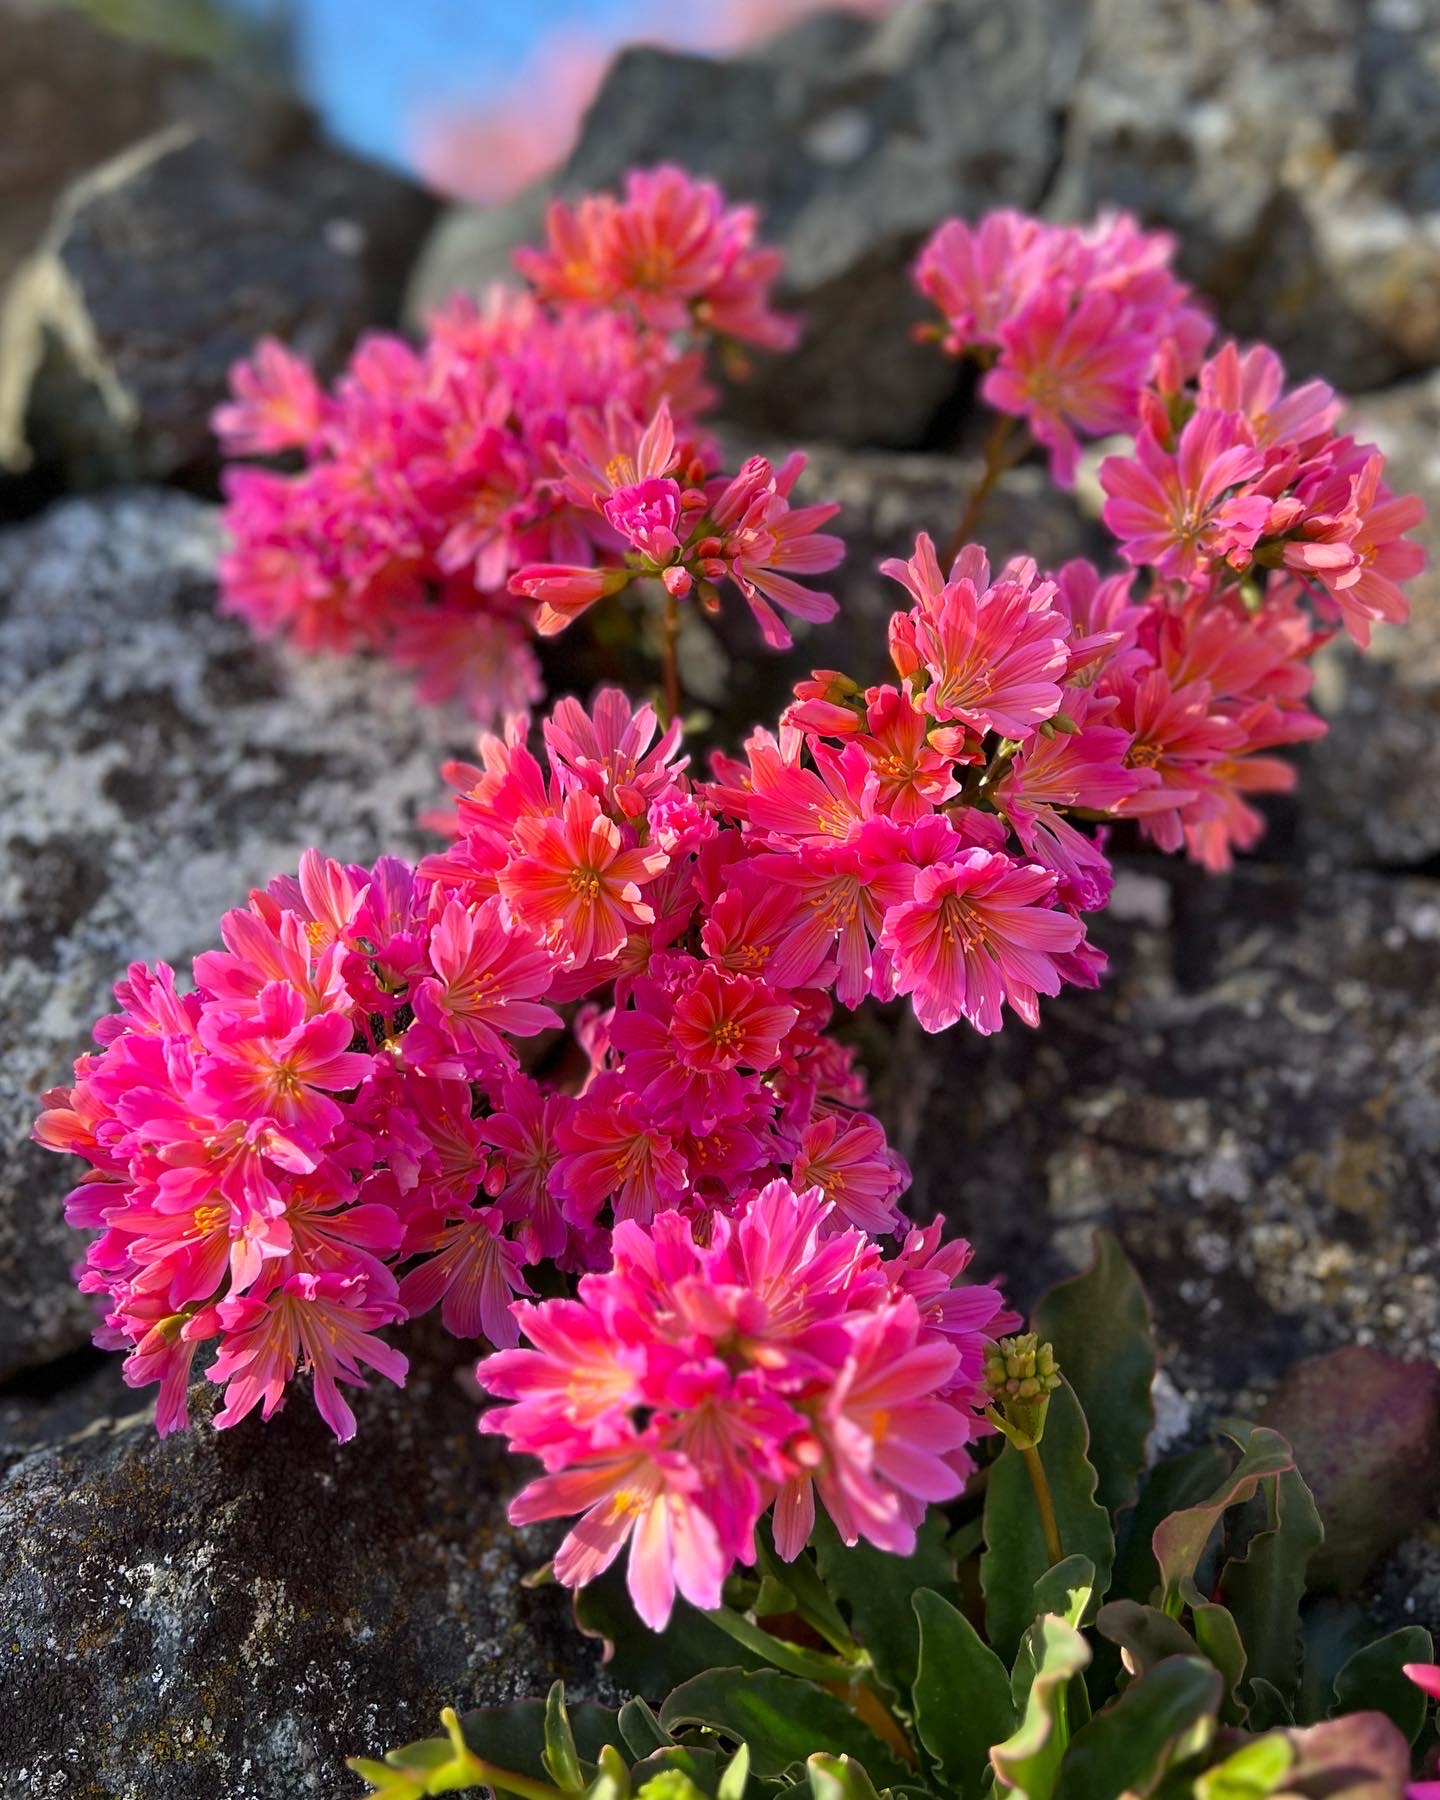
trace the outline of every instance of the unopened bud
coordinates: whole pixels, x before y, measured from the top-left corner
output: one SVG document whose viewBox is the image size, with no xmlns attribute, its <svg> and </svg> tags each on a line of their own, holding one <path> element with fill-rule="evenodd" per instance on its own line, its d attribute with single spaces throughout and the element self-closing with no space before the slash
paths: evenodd
<svg viewBox="0 0 1440 1800">
<path fill-rule="evenodd" d="M 1041 1443 L 1050 1394 L 1060 1385 L 1060 1372 L 1050 1343 L 1040 1343 L 1034 1333 L 997 1340 L 985 1349 L 985 1384 L 996 1405 L 990 1411 L 995 1424 L 1020 1448 L 1029 1448 Z"/>
</svg>

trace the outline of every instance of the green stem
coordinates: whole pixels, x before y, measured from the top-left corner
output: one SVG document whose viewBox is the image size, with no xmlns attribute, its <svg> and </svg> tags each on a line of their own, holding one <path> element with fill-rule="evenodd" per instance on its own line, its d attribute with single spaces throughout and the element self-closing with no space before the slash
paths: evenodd
<svg viewBox="0 0 1440 1800">
<path fill-rule="evenodd" d="M 857 1676 L 858 1666 L 855 1662 L 822 1655 L 785 1642 L 753 1624 L 731 1608 L 722 1606 L 705 1612 L 704 1616 L 738 1642 L 785 1672 L 820 1682 L 850 1682 Z"/>
<path fill-rule="evenodd" d="M 677 647 L 679 628 L 679 611 L 677 598 L 667 590 L 662 623 L 662 663 L 667 725 L 679 716 L 681 701 Z"/>
<path fill-rule="evenodd" d="M 1064 1559 L 1064 1551 L 1047 1476 L 1037 1447 L 1018 1446 L 1028 1471 L 1036 1502 L 1049 1565 L 1053 1567 Z"/>
<path fill-rule="evenodd" d="M 1017 457 L 1020 448 L 1010 441 L 1017 421 L 1010 415 L 998 414 L 986 442 L 984 467 L 945 553 L 944 567 L 948 568 L 960 551 L 971 539 L 989 496 L 1002 475 Z"/>
</svg>

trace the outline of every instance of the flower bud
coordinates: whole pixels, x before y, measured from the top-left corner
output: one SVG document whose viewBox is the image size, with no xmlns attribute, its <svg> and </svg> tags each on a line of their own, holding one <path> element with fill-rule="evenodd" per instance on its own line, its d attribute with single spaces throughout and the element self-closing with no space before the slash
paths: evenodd
<svg viewBox="0 0 1440 1800">
<path fill-rule="evenodd" d="M 986 1348 L 985 1385 L 996 1404 L 991 1410 L 992 1419 L 1019 1449 L 1038 1446 L 1043 1436 L 1049 1396 L 1060 1385 L 1060 1372 L 1050 1343 L 1040 1343 L 1034 1333 L 996 1340 Z"/>
</svg>

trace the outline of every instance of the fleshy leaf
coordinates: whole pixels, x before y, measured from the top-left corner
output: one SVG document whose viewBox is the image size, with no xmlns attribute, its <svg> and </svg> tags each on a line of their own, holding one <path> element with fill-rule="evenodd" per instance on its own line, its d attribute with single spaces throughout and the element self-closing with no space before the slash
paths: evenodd
<svg viewBox="0 0 1440 1800">
<path fill-rule="evenodd" d="M 1352 1712 L 1379 1712 L 1389 1719 L 1413 1745 L 1424 1725 L 1428 1706 L 1427 1696 L 1403 1672 L 1403 1663 L 1431 1663 L 1433 1656 L 1432 1634 L 1421 1626 L 1403 1627 L 1352 1655 L 1335 1678 L 1332 1717 Z"/>
<path fill-rule="evenodd" d="M 620 1708 L 617 1719 L 619 1733 L 634 1758 L 639 1760 L 671 1745 L 674 1741 L 645 1700 L 637 1696 L 628 1701 Z"/>
<path fill-rule="evenodd" d="M 844 1545 L 829 1518 L 819 1516 L 813 1538 L 820 1577 L 831 1595 L 849 1608 L 851 1630 L 868 1652 L 880 1679 L 898 1701 L 905 1702 L 916 1678 L 920 1634 L 910 1598 L 919 1588 L 927 1588 L 954 1602 L 959 1600 L 954 1562 L 946 1543 L 947 1523 L 942 1512 L 933 1508 L 917 1532 L 916 1550 L 909 1558 L 898 1558 L 862 1542 L 850 1548 Z"/>
<path fill-rule="evenodd" d="M 761 1780 L 776 1780 L 789 1767 L 820 1750 L 857 1757 L 881 1784 L 905 1782 L 908 1771 L 895 1755 L 840 1699 L 809 1682 L 768 1669 L 751 1672 L 736 1668 L 721 1668 L 696 1676 L 673 1690 L 661 1709 L 661 1723 L 672 1733 L 689 1726 L 704 1726 L 735 1743 L 748 1744 L 753 1772 Z"/>
<path fill-rule="evenodd" d="M 1241 1697 L 1241 1683 L 1247 1671 L 1247 1651 L 1235 1619 L 1227 1607 L 1217 1602 L 1203 1600 L 1191 1583 L 1186 1583 L 1185 1592 L 1190 1608 L 1192 1630 L 1200 1650 L 1221 1673 L 1226 1688 L 1220 1716 L 1227 1723 L 1244 1723 L 1248 1721 L 1248 1707 Z"/>
<path fill-rule="evenodd" d="M 1294 1760 L 1294 1753 L 1286 1734 L 1276 1731 L 1248 1742 L 1198 1777 L 1194 1784 L 1194 1800 L 1262 1800 L 1280 1787 Z"/>
<path fill-rule="evenodd" d="M 961 1795 L 964 1800 L 980 1800 L 989 1770 L 988 1759 L 991 1746 L 1009 1737 L 1018 1722 L 1005 1667 L 961 1612 L 934 1591 L 922 1589 L 912 1597 L 919 1630 L 919 1668 L 912 1692 L 915 1727 L 923 1747 L 937 1765 L 946 1791 Z"/>
<path fill-rule="evenodd" d="M 655 1633 L 637 1616 L 627 1590 L 625 1570 L 619 1561 L 593 1582 L 577 1592 L 574 1602 L 574 1615 L 582 1632 L 605 1641 L 607 1672 L 617 1689 L 659 1701 L 678 1682 L 713 1668 L 735 1666 L 760 1668 L 764 1663 L 684 1600 L 678 1598 L 669 1624 L 663 1632 Z"/>
<path fill-rule="evenodd" d="M 1155 1529 L 1151 1544 L 1161 1580 L 1163 1609 L 1177 1617 L 1184 1600 L 1183 1586 L 1191 1582 L 1216 1526 L 1229 1508 L 1252 1498 L 1262 1480 L 1294 1469 L 1294 1459 L 1288 1444 L 1274 1432 L 1259 1427 L 1251 1433 L 1238 1462 L 1205 1501 L 1169 1514 Z"/>
<path fill-rule="evenodd" d="M 1266 1731 L 1294 1724 L 1293 1711 L 1288 1702 L 1271 1683 L 1260 1676 L 1250 1682 L 1248 1693 L 1248 1721 L 1252 1730 Z"/>
<path fill-rule="evenodd" d="M 1028 1471 L 1021 1453 L 1008 1442 L 989 1470 L 984 1512 L 987 1547 L 981 1562 L 981 1580 L 986 1606 L 986 1636 L 1001 1658 L 1010 1661 L 1034 1616 L 1033 1587 L 1050 1565 Z M 1096 1473 L 1088 1458 L 1089 1433 L 1083 1412 L 1069 1384 L 1064 1383 L 1051 1395 L 1047 1423 L 1039 1455 L 1048 1480 L 1064 1553 L 1087 1556 L 1096 1571 L 1091 1613 L 1108 1588 L 1114 1553 L 1114 1540 L 1108 1512 L 1095 1500 Z"/>
<path fill-rule="evenodd" d="M 1114 1800 L 1121 1794 L 1150 1792 L 1171 1762 L 1203 1750 L 1214 1734 L 1223 1683 L 1219 1674 L 1205 1659 L 1178 1656 L 1165 1659 L 1127 1688 L 1118 1701 L 1104 1709 L 1074 1737 L 1064 1761 L 1056 1789 L 1056 1800 Z"/>
<path fill-rule="evenodd" d="M 551 1687 L 545 1703 L 542 1758 L 546 1771 L 557 1787 L 569 1792 L 581 1792 L 587 1784 L 580 1767 L 577 1747 L 564 1701 L 564 1683 L 557 1680 Z"/>
<path fill-rule="evenodd" d="M 1149 1306 L 1136 1273 L 1116 1238 L 1102 1230 L 1094 1234 L 1092 1264 L 1086 1271 L 1052 1288 L 1036 1305 L 1029 1326 L 1042 1341 L 1049 1341 L 1087 1419 L 1104 1423 L 1092 1438 L 1090 1458 L 1097 1472 L 1097 1500 L 1112 1512 L 1135 1501 L 1147 1440 L 1155 1422 L 1152 1392 L 1156 1361 Z"/>
<path fill-rule="evenodd" d="M 1229 1472 L 1230 1459 L 1218 1445 L 1209 1443 L 1158 1464 L 1144 1480 L 1137 1505 L 1117 1521 L 1117 1553 L 1111 1594 L 1145 1603 L 1153 1599 L 1160 1579 L 1152 1542 L 1155 1530 L 1168 1516 L 1206 1500 Z"/>
<path fill-rule="evenodd" d="M 806 1767 L 811 1793 L 815 1800 L 878 1800 L 874 1786 L 863 1766 L 848 1756 L 837 1756 L 816 1752 L 807 1759 Z"/>
<path fill-rule="evenodd" d="M 1032 1605 L 1035 1616 L 1052 1612 L 1077 1628 L 1085 1616 L 1092 1614 L 1096 1580 L 1095 1566 L 1089 1557 L 1074 1553 L 1045 1571 L 1037 1580 L 1032 1591 Z"/>
<path fill-rule="evenodd" d="M 1285 1793 L 1309 1800 L 1394 1800 L 1406 1790 L 1409 1773 L 1409 1747 L 1402 1732 L 1378 1711 L 1352 1714 L 1287 1734 L 1296 1758 L 1286 1779 Z"/>
<path fill-rule="evenodd" d="M 1198 1655 L 1198 1646 L 1194 1638 L 1181 1624 L 1156 1608 L 1126 1599 L 1109 1602 L 1100 1608 L 1095 1626 L 1102 1636 L 1119 1646 L 1126 1653 L 1128 1669 L 1134 1674 L 1143 1674 L 1166 1657 Z"/>
<path fill-rule="evenodd" d="M 1029 1800 L 1050 1800 L 1070 1737 L 1066 1703 L 1068 1684 L 1089 1664 L 1090 1650 L 1080 1633 L 1057 1617 L 1047 1616 L 1035 1622 L 1032 1639 L 1036 1671 L 1030 1685 L 1021 1723 L 1008 1739 L 993 1746 L 990 1755 L 999 1788 L 1020 1790 Z"/>
<path fill-rule="evenodd" d="M 748 1783 L 750 1760 L 748 1746 L 742 1743 L 722 1772 L 716 1791 L 716 1800 L 743 1800 Z"/>
<path fill-rule="evenodd" d="M 1366 1611 L 1355 1602 L 1323 1598 L 1308 1602 L 1302 1618 L 1303 1651 L 1301 1688 L 1296 1708 L 1296 1719 L 1307 1724 L 1324 1719 L 1332 1702 L 1336 1677 L 1349 1658 L 1374 1639 L 1374 1627 Z"/>
<path fill-rule="evenodd" d="M 1306 1591 L 1306 1569 L 1325 1534 L 1312 1498 L 1298 1470 L 1291 1469 L 1265 1484 L 1268 1527 L 1251 1538 L 1243 1558 L 1226 1563 L 1221 1576 L 1221 1589 L 1244 1646 L 1246 1674 L 1268 1680 L 1292 1706 L 1299 1688 L 1301 1663 L 1300 1606 Z"/>
</svg>

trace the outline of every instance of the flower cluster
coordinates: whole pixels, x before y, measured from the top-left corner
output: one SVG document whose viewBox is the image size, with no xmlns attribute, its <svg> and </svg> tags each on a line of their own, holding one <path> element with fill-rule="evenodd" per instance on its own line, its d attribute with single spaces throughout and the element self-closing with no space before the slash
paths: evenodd
<svg viewBox="0 0 1440 1800">
<path fill-rule="evenodd" d="M 815 529 L 840 511 L 834 503 L 790 507 L 789 496 L 806 463 L 798 451 L 777 471 L 762 457 L 749 458 L 734 478 L 709 474 L 703 455 L 690 443 L 678 442 L 668 403 L 663 401 L 643 431 L 623 408 L 608 407 L 602 427 L 577 421 L 577 453 L 558 453 L 564 498 L 597 517 L 626 546 L 623 565 L 531 565 L 511 577 L 511 592 L 539 602 L 535 628 L 544 636 L 559 632 L 596 602 L 640 579 L 660 580 L 672 602 L 694 592 L 708 611 L 719 608 L 716 582 L 727 578 L 741 590 L 771 648 L 788 649 L 793 639 L 775 609 L 818 623 L 835 616 L 834 596 L 802 586 L 793 575 L 830 571 L 844 558 L 843 540 Z"/>
<path fill-rule="evenodd" d="M 1132 430 L 1138 422 L 1141 391 L 1167 343 L 1190 369 L 1212 335 L 1212 326 L 1186 286 L 1170 272 L 1174 241 L 1165 233 L 1143 232 L 1128 214 L 1106 215 L 1090 228 L 1054 225 L 1010 211 L 996 211 L 972 226 L 960 220 L 947 221 L 929 239 L 916 264 L 916 282 L 944 315 L 944 326 L 934 331 L 950 354 L 974 356 L 984 370 L 980 391 L 992 408 L 1025 421 L 1036 441 L 1049 449 L 1052 477 L 1063 487 L 1074 483 L 1080 438 Z"/>
<path fill-rule="evenodd" d="M 1108 498 L 1103 515 L 1130 564 L 1149 566 L 1162 581 L 1213 591 L 1249 575 L 1249 604 L 1265 612 L 1289 607 L 1308 594 L 1322 622 L 1338 622 L 1364 647 L 1376 621 L 1402 622 L 1409 614 L 1399 583 L 1416 575 L 1424 564 L 1424 550 L 1405 536 L 1424 516 L 1420 500 L 1393 496 L 1383 482 L 1384 458 L 1377 448 L 1336 432 L 1341 403 L 1329 385 L 1315 379 L 1287 393 L 1280 359 L 1264 345 L 1244 351 L 1228 341 L 1186 382 L 1178 358 L 1162 357 L 1156 384 L 1143 395 L 1141 425 L 1132 454 L 1105 458 L 1099 476 Z"/>
<path fill-rule="evenodd" d="M 545 1471 L 511 1505 L 516 1524 L 579 1513 L 553 1564 L 561 1583 L 581 1587 L 606 1570 L 629 1541 L 629 1589 L 640 1617 L 658 1631 L 668 1622 L 677 1590 L 700 1609 L 719 1606 L 725 1577 L 736 1562 L 753 1563 L 755 1527 L 772 1506 L 775 1549 L 791 1561 L 810 1539 L 818 1495 L 843 1539 L 909 1555 L 927 1504 L 957 1496 L 972 1465 L 966 1447 L 985 1430 L 984 1341 L 1014 1323 L 993 1286 L 956 1285 L 970 1258 L 963 1240 L 940 1245 L 940 1224 L 910 1233 L 897 1255 L 883 1261 L 873 1239 L 839 1222 L 820 1196 L 776 1180 L 729 1217 L 717 1218 L 703 1243 L 686 1217 L 667 1210 L 645 1228 L 628 1221 L 615 1229 L 611 1269 L 581 1278 L 577 1297 L 515 1307 L 530 1347 L 505 1350 L 480 1365 L 480 1383 L 507 1404 L 483 1415 L 482 1428 L 542 1462 Z"/>
<path fill-rule="evenodd" d="M 748 973 L 738 919 L 730 954 L 688 955 L 676 940 L 697 933 L 702 852 L 719 831 L 675 765 L 678 726 L 657 742 L 654 714 L 605 693 L 591 716 L 567 701 L 547 723 L 551 779 L 519 741 L 496 747 L 491 790 L 461 800 L 470 834 L 419 872 L 391 858 L 366 871 L 306 854 L 298 878 L 281 878 L 221 922 L 222 948 L 196 958 L 194 991 L 181 994 L 168 967 L 135 965 L 116 989 L 122 1011 L 96 1028 L 100 1050 L 78 1059 L 73 1086 L 50 1093 L 36 1137 L 92 1164 L 67 1206 L 71 1223 L 95 1231 L 81 1287 L 105 1298 L 105 1344 L 127 1351 L 127 1380 L 162 1384 L 156 1418 L 162 1432 L 184 1424 L 191 1363 L 202 1344 L 217 1349 L 207 1377 L 226 1386 L 223 1427 L 261 1406 L 268 1417 L 299 1370 L 310 1369 L 320 1410 L 342 1438 L 354 1424 L 337 1382 L 358 1380 L 363 1363 L 400 1382 L 406 1360 L 375 1333 L 436 1306 L 455 1335 L 513 1344 L 512 1295 L 529 1291 L 524 1270 L 545 1259 L 570 1272 L 605 1266 L 611 1224 L 674 1208 L 699 1221 L 781 1175 L 822 1193 L 845 1219 L 889 1233 L 908 1172 L 869 1113 L 849 1056 L 824 1035 L 825 995 L 781 992 Z M 562 1026 L 561 1006 L 580 1000 L 571 1052 L 544 1082 L 520 1065 L 520 1047 Z"/>
<path fill-rule="evenodd" d="M 225 471 L 227 550 L 221 562 L 222 603 L 264 635 L 286 634 L 305 649 L 375 649 L 418 672 L 422 700 L 460 699 L 487 721 L 539 700 L 540 674 L 529 640 L 535 597 L 548 598 L 544 580 L 512 588 L 511 577 L 527 565 L 581 565 L 593 600 L 640 574 L 667 572 L 672 595 L 687 590 L 661 550 L 669 498 L 638 492 L 609 465 L 632 454 L 646 424 L 660 414 L 674 452 L 673 418 L 685 442 L 658 477 L 682 476 L 690 526 L 712 505 L 690 562 L 738 581 L 764 619 L 774 619 L 763 594 L 812 618 L 834 609 L 761 570 L 832 567 L 839 550 L 805 553 L 784 499 L 796 471 L 749 463 L 732 484 L 710 479 L 697 423 L 713 396 L 703 380 L 704 348 L 713 337 L 783 347 L 793 328 L 768 309 L 779 257 L 754 245 L 754 216 L 673 167 L 631 174 L 623 202 L 602 196 L 551 210 L 549 246 L 516 257 L 537 282 L 536 293 L 497 288 L 481 304 L 459 297 L 437 312 L 419 348 L 391 335 L 367 336 L 330 393 L 304 361 L 270 339 L 231 372 L 232 398 L 213 419 L 222 447 L 231 458 L 299 456 L 298 471 L 242 463 Z M 550 630 L 574 613 L 573 591 L 551 592 Z"/>
</svg>

